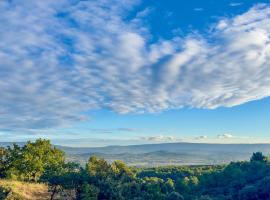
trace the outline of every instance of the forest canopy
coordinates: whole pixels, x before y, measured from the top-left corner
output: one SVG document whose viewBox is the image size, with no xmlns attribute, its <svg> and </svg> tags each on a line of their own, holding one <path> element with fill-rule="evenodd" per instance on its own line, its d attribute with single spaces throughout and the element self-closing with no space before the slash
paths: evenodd
<svg viewBox="0 0 270 200">
<path fill-rule="evenodd" d="M 66 199 L 67 196 L 72 199 L 79 200 L 140 200 L 201 200 L 224 200 L 235 199 L 243 200 L 270 199 L 270 165 L 268 157 L 259 152 L 253 153 L 249 161 L 233 162 L 227 165 L 203 166 L 174 166 L 150 168 L 142 168 L 130 167 L 121 161 L 115 161 L 109 164 L 105 159 L 94 156 L 90 157 L 85 167 L 78 164 L 66 161 L 64 152 L 54 147 L 49 140 L 38 139 L 34 142 L 28 142 L 23 146 L 14 145 L 6 148 L 0 147 L 0 175 L 1 179 L 17 180 L 20 181 L 45 183 L 49 185 L 50 199 Z M 8 193 L 4 188 L 0 188 L 0 199 L 5 199 Z"/>
</svg>

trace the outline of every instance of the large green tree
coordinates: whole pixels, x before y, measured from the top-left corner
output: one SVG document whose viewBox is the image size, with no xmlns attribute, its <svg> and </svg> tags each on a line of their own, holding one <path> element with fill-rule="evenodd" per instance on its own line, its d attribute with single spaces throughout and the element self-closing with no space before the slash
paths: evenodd
<svg viewBox="0 0 270 200">
<path fill-rule="evenodd" d="M 6 168 L 6 176 L 9 178 L 30 181 L 38 181 L 41 176 L 46 170 L 50 170 L 50 168 L 57 168 L 63 165 L 65 160 L 64 156 L 64 152 L 52 146 L 49 140 L 38 139 L 34 142 L 27 142 L 27 144 L 21 147 L 15 144 L 14 143 L 13 147 L 8 147 L 6 151 L 6 156 L 5 160 Z"/>
</svg>

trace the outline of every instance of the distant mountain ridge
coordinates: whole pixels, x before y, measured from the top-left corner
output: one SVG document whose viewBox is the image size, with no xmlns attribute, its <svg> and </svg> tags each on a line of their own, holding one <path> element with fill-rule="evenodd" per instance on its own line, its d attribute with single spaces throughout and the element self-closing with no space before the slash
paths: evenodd
<svg viewBox="0 0 270 200">
<path fill-rule="evenodd" d="M 159 144 L 145 144 L 139 145 L 117 146 L 95 147 L 78 147 L 56 146 L 59 148 L 70 154 L 87 153 L 105 153 L 112 154 L 129 153 L 131 154 L 146 153 L 158 151 L 164 151 L 173 153 L 188 152 L 192 152 L 194 153 L 199 152 L 203 153 L 204 152 L 215 152 L 215 153 L 219 152 L 246 153 L 250 153 L 258 151 L 265 153 L 270 153 L 270 144 L 222 144 L 200 143 L 161 143 Z"/>
<path fill-rule="evenodd" d="M 117 145 L 101 147 L 74 147 L 59 145 L 54 145 L 58 148 L 64 151 L 69 154 L 76 154 L 93 153 L 116 154 L 127 153 L 132 154 L 151 153 L 149 152 L 163 151 L 173 153 L 187 153 L 187 152 L 191 153 L 201 152 L 201 153 L 205 152 L 209 153 L 210 152 L 222 152 L 245 153 L 250 153 L 259 151 L 270 155 L 270 144 L 223 144 L 201 143 L 190 143 L 182 142 L 180 143 L 169 143 L 149 144 L 131 145 L 123 146 Z M 4 147 L 11 146 L 15 143 L 22 147 L 27 142 L 0 142 L 0 146 Z"/>
<path fill-rule="evenodd" d="M 91 156 L 95 155 L 103 158 L 109 162 L 116 160 L 122 160 L 132 166 L 141 166 L 145 167 L 171 165 L 207 165 L 226 164 L 233 161 L 243 161 L 249 159 L 253 152 L 262 152 L 269 157 L 270 153 L 270 144 L 218 144 L 196 143 L 163 143 L 159 144 L 146 144 L 140 145 L 118 146 L 94 147 L 71 147 L 58 145 L 54 145 L 65 152 L 67 156 L 67 160 L 77 162 L 84 165 L 89 158 Z M 0 142 L 0 146 L 9 146 L 14 143 Z M 21 146 L 25 144 L 25 142 L 16 143 Z"/>
<path fill-rule="evenodd" d="M 266 155 L 269 155 L 270 151 L 270 144 L 216 144 L 194 143 L 164 143 L 160 144 L 149 144 L 141 145 L 119 146 L 113 146 L 90 148 L 77 148 L 58 146 L 58 147 L 66 152 L 70 161 L 78 162 L 84 165 L 90 156 L 95 155 L 103 158 L 109 162 L 116 160 L 122 160 L 129 165 L 134 166 L 151 167 L 169 165 L 209 165 L 226 164 L 235 161 L 243 161 L 249 159 L 253 152 L 262 152 Z"/>
</svg>

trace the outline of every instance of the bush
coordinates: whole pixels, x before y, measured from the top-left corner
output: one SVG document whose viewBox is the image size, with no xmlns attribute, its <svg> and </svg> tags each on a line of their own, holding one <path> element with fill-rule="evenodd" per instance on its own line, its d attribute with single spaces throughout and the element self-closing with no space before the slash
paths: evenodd
<svg viewBox="0 0 270 200">
<path fill-rule="evenodd" d="M 255 200 L 259 199 L 258 196 L 258 191 L 256 187 L 257 186 L 250 185 L 252 186 L 247 186 L 242 189 L 239 193 L 239 199 L 244 200 Z"/>
<path fill-rule="evenodd" d="M 85 183 L 82 186 L 82 190 L 80 195 L 80 199 L 83 200 L 96 200 L 98 199 L 99 189 L 96 187 L 92 185 Z"/>
<path fill-rule="evenodd" d="M 180 194 L 177 192 L 172 192 L 167 196 L 166 200 L 184 200 L 184 197 Z"/>
<path fill-rule="evenodd" d="M 10 194 L 11 190 L 10 188 L 6 188 L 2 186 L 0 186 L 0 200 L 4 200 L 7 199 L 8 195 Z"/>
</svg>

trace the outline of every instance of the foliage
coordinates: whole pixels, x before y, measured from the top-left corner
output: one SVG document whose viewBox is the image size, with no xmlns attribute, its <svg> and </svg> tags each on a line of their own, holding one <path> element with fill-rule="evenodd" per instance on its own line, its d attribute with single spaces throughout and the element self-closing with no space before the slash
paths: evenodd
<svg viewBox="0 0 270 200">
<path fill-rule="evenodd" d="M 8 188 L 1 186 L 0 189 L 0 199 L 7 199 L 7 198 L 10 193 L 11 189 L 9 188 Z"/>
<path fill-rule="evenodd" d="M 262 152 L 256 152 L 255 154 L 254 152 L 250 160 L 252 162 L 268 162 L 268 157 L 263 155 Z"/>
<path fill-rule="evenodd" d="M 92 185 L 85 183 L 82 185 L 82 189 L 80 195 L 80 199 L 83 200 L 96 200 L 98 199 L 99 189 L 93 185 Z"/>
<path fill-rule="evenodd" d="M 0 148 L 0 178 L 1 178 L 5 177 L 6 167 L 7 166 L 6 163 L 6 158 L 7 152 L 5 148 L 1 147 Z"/>
<path fill-rule="evenodd" d="M 175 166 L 151 168 L 131 168 L 121 161 L 116 161 L 109 163 L 103 159 L 95 156 L 90 157 L 84 168 L 75 163 L 66 163 L 64 157 L 64 153 L 51 146 L 49 141 L 45 140 L 38 140 L 35 142 L 28 142 L 24 147 L 16 146 L 0 149 L 0 175 L 5 178 L 47 183 L 50 194 L 50 199 L 99 200 L 187 200 L 251 200 L 270 199 L 270 165 L 267 157 L 260 152 L 254 153 L 249 161 L 233 162 L 228 165 L 212 166 Z M 5 190 L 1 190 L 0 195 L 6 195 Z"/>
<path fill-rule="evenodd" d="M 64 161 L 64 153 L 56 148 L 52 147 L 49 140 L 42 140 L 40 139 L 34 142 L 28 142 L 25 146 L 21 147 L 15 144 L 13 146 L 6 149 L 0 149 L 0 165 L 1 163 L 0 171 L 0 175 L 7 178 L 20 180 L 31 181 L 38 181 L 42 174 L 47 170 L 51 168 L 57 168 L 62 165 L 63 165 Z"/>
</svg>

